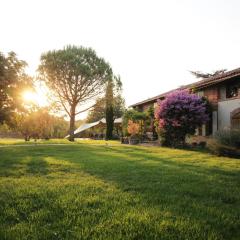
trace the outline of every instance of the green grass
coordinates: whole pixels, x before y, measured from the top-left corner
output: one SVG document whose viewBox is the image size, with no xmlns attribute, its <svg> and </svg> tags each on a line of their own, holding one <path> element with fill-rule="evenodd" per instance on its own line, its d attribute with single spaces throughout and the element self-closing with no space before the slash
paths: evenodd
<svg viewBox="0 0 240 240">
<path fill-rule="evenodd" d="M 112 145 L 119 144 L 119 141 L 115 141 L 95 140 L 88 140 L 76 138 L 74 142 L 71 142 L 66 139 L 53 139 L 47 140 L 41 139 L 36 141 L 36 143 L 32 138 L 31 140 L 26 142 L 24 139 L 6 138 L 0 138 L 0 146 L 7 145 L 26 145 L 51 144 L 86 144 L 84 143 L 98 145 L 98 144 L 103 145 L 107 145 L 105 144 Z"/>
<path fill-rule="evenodd" d="M 52 239 L 167 239 L 239 239 L 240 235 L 240 160 L 218 157 L 205 153 L 154 147 L 125 146 L 119 145 L 109 146 L 98 144 L 86 143 L 81 144 L 50 146 L 43 145 L 26 147 L 18 147 L 12 146 L 0 149 L 0 239 Z"/>
</svg>

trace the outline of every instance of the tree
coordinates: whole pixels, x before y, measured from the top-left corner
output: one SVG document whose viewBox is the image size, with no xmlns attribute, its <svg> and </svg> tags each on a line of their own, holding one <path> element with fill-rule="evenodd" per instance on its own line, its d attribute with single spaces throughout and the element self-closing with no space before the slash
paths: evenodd
<svg viewBox="0 0 240 240">
<path fill-rule="evenodd" d="M 113 104 L 113 81 L 109 81 L 107 84 L 106 91 L 106 97 L 105 95 L 106 101 L 106 140 L 111 140 L 113 136 L 114 121 Z"/>
<path fill-rule="evenodd" d="M 221 70 L 216 70 L 211 73 L 206 73 L 199 71 L 190 71 L 191 75 L 192 74 L 197 78 L 201 78 L 205 79 L 211 77 L 212 77 L 223 74 L 224 73 L 228 70 L 226 69 L 219 69 Z"/>
<path fill-rule="evenodd" d="M 106 118 L 106 100 L 105 95 L 104 97 L 98 98 L 94 106 L 90 111 L 89 109 L 88 115 L 86 121 L 90 123 L 93 122 L 97 121 L 103 118 Z M 113 97 L 113 116 L 114 120 L 123 116 L 125 108 L 125 101 L 120 94 L 117 94 L 117 95 Z"/>
<path fill-rule="evenodd" d="M 0 123 L 3 123 L 5 120 L 9 124 L 11 123 L 11 119 L 16 111 L 24 111 L 24 107 L 22 99 L 22 92 L 28 89 L 31 89 L 33 85 L 32 78 L 28 76 L 25 72 L 25 68 L 27 64 L 24 60 L 19 60 L 14 52 L 9 52 L 6 56 L 0 53 Z"/>
<path fill-rule="evenodd" d="M 61 50 L 55 50 L 44 53 L 41 57 L 41 62 L 39 68 L 40 77 L 53 92 L 63 108 L 69 116 L 70 120 L 69 135 L 70 135 L 69 140 L 74 142 L 75 116 L 89 109 L 79 110 L 78 107 L 88 103 L 96 97 L 103 93 L 106 82 L 112 78 L 112 70 L 108 63 L 106 63 L 104 59 L 100 58 L 96 55 L 95 51 L 90 48 L 72 46 L 68 46 Z"/>
<path fill-rule="evenodd" d="M 16 129 L 17 130 L 23 135 L 25 140 L 28 141 L 32 138 L 37 139 L 49 139 L 53 137 L 57 138 L 61 138 L 67 135 L 67 121 L 60 117 L 55 116 L 49 113 L 49 109 L 46 107 L 42 107 L 44 108 L 32 109 L 26 113 L 22 113 L 18 114 L 15 120 L 16 122 L 15 126 L 17 126 Z"/>
<path fill-rule="evenodd" d="M 113 138 L 114 120 L 122 116 L 124 112 L 125 106 L 125 102 L 123 98 L 121 96 L 122 85 L 121 81 L 119 77 L 113 76 L 113 78 L 108 80 L 106 84 L 105 95 L 104 97 L 97 99 L 96 104 L 95 104 L 93 109 L 89 111 L 89 113 L 87 119 L 88 122 L 92 122 L 100 120 L 101 118 L 105 118 L 106 120 L 106 139 L 109 140 Z"/>
<path fill-rule="evenodd" d="M 14 119 L 15 121 L 15 122 L 14 126 L 17 131 L 20 132 L 23 137 L 24 137 L 25 141 L 30 141 L 30 138 L 33 137 L 37 138 L 37 135 L 38 131 L 36 125 L 37 122 L 35 118 L 34 117 L 33 112 L 30 112 L 30 111 L 26 113 L 20 113 L 16 114 Z"/>
<path fill-rule="evenodd" d="M 159 101 L 157 107 L 155 111 L 155 116 L 158 122 L 158 124 L 160 135 L 163 145 L 171 146 L 175 147 L 176 146 L 185 144 L 185 138 L 187 134 L 194 134 L 197 127 L 199 127 L 206 123 L 210 119 L 207 112 L 206 101 L 194 94 L 190 94 L 185 90 L 181 91 L 175 91 L 166 96 L 166 97 L 163 101 Z"/>
<path fill-rule="evenodd" d="M 52 137 L 55 138 L 63 138 L 67 135 L 68 129 L 68 122 L 62 117 L 58 117 L 54 116 L 53 121 L 53 130 Z"/>
<path fill-rule="evenodd" d="M 105 97 L 100 97 L 102 98 L 98 98 L 95 103 L 92 109 L 89 110 L 86 121 L 87 122 L 89 123 L 99 121 L 100 119 L 105 118 L 106 112 L 106 104 Z"/>
<path fill-rule="evenodd" d="M 115 93 L 119 93 L 121 91 L 122 87 L 122 83 L 120 79 L 120 77 L 115 77 L 115 76 L 107 82 L 105 98 L 106 104 L 106 139 L 109 140 L 113 138 L 114 120 L 114 109 L 118 110 L 117 109 L 114 105 L 115 105 L 114 97 Z"/>
</svg>

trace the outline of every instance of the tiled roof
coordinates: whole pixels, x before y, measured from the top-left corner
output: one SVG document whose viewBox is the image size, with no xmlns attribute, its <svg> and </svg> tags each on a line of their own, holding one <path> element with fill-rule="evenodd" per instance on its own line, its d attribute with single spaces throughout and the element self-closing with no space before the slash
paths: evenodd
<svg viewBox="0 0 240 240">
<path fill-rule="evenodd" d="M 161 94 L 151 98 L 149 98 L 140 102 L 134 104 L 128 107 L 133 107 L 137 106 L 150 102 L 155 101 L 164 97 L 168 94 L 176 90 L 182 90 L 191 88 L 200 89 L 216 84 L 232 78 L 235 77 L 240 76 L 240 68 L 238 68 L 215 76 L 204 79 L 194 83 L 182 86 L 178 88 Z"/>
</svg>

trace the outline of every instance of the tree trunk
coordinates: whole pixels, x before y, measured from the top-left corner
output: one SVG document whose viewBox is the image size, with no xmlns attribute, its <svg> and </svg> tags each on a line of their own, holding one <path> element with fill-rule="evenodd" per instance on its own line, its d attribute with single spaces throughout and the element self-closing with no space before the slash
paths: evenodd
<svg viewBox="0 0 240 240">
<path fill-rule="evenodd" d="M 113 84 L 112 80 L 110 81 L 109 81 L 107 86 L 106 93 L 106 136 L 106 140 L 111 140 L 113 137 L 114 120 L 113 105 Z"/>
<path fill-rule="evenodd" d="M 111 140 L 113 137 L 114 120 L 113 115 L 113 108 L 112 106 L 108 106 L 106 110 L 106 140 Z"/>
<path fill-rule="evenodd" d="M 30 137 L 27 135 L 25 135 L 24 138 L 26 142 L 29 141 L 30 141 Z"/>
<path fill-rule="evenodd" d="M 74 137 L 75 123 L 75 108 L 73 105 L 71 108 L 70 117 L 70 121 L 69 136 L 69 141 L 74 141 Z"/>
</svg>

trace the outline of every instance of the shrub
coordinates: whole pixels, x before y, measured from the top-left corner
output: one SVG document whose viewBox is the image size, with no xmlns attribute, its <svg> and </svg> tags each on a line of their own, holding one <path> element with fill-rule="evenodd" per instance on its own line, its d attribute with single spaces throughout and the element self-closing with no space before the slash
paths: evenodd
<svg viewBox="0 0 240 240">
<path fill-rule="evenodd" d="M 214 137 L 217 141 L 218 143 L 232 147 L 240 148 L 240 130 L 234 129 L 224 129 L 226 130 L 222 130 L 215 133 Z"/>
<path fill-rule="evenodd" d="M 219 131 L 214 135 L 214 138 L 208 144 L 208 148 L 215 154 L 223 156 L 236 157 L 240 157 L 240 130 L 236 130 L 227 129 Z"/>
<path fill-rule="evenodd" d="M 207 111 L 207 102 L 203 99 L 194 94 L 190 94 L 188 91 L 184 90 L 180 91 L 178 90 L 168 94 L 163 101 L 159 101 L 157 107 L 155 111 L 155 116 L 158 122 L 158 126 L 161 140 L 163 145 L 171 146 L 175 147 L 179 145 L 185 145 L 185 138 L 187 134 L 194 134 L 196 128 L 207 122 L 209 118 Z"/>
<path fill-rule="evenodd" d="M 123 118 L 123 122 L 122 124 L 124 136 L 128 136 L 129 134 L 128 127 L 129 123 L 129 119 L 130 120 L 135 123 L 139 125 L 139 127 L 138 134 L 142 136 L 144 132 L 145 129 L 144 128 L 145 122 L 147 121 L 148 117 L 146 112 L 140 112 L 133 109 L 132 109 L 125 111 Z"/>
<path fill-rule="evenodd" d="M 140 128 L 139 124 L 138 123 L 134 123 L 131 119 L 130 121 L 129 119 L 128 124 L 127 130 L 128 132 L 131 136 L 132 137 L 136 137 L 139 132 Z"/>
</svg>

